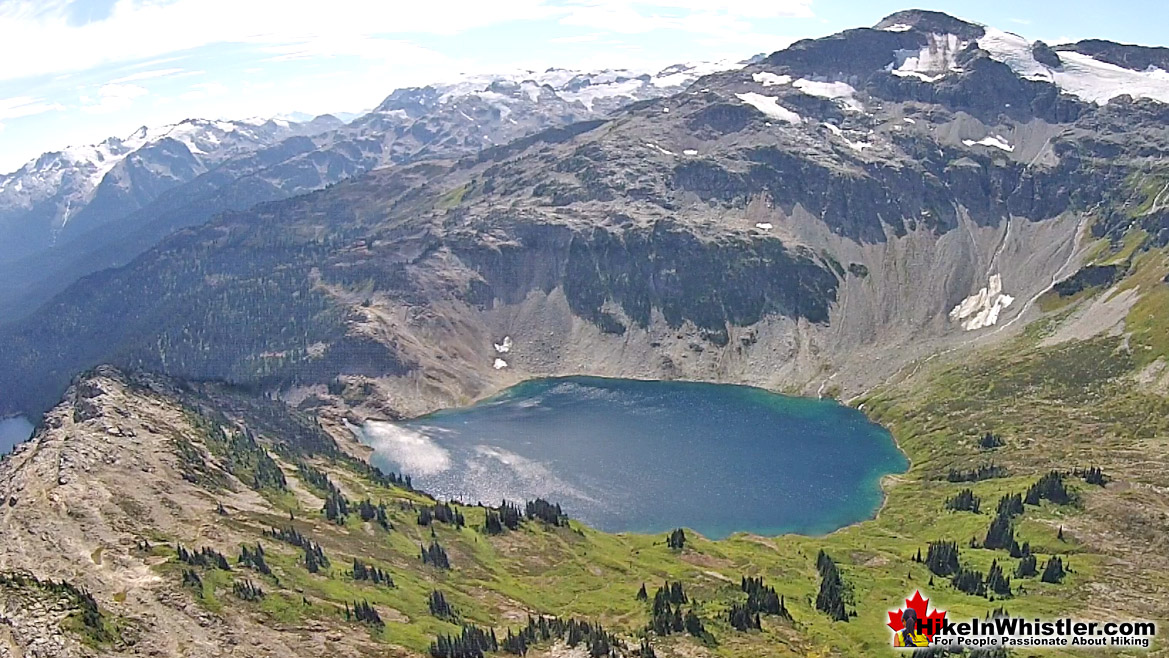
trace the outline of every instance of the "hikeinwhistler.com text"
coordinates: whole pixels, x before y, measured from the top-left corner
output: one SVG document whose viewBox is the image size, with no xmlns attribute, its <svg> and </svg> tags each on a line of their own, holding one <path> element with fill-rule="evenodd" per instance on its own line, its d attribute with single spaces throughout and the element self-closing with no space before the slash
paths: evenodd
<svg viewBox="0 0 1169 658">
<path fill-rule="evenodd" d="M 1150 648 L 1157 633 L 1157 623 L 1149 621 L 1083 621 L 1070 619 L 1046 620 L 1031 620 L 1006 616 L 989 619 L 975 619 L 954 623 L 947 619 L 940 623 L 930 646 L 977 648 L 1001 647 L 1005 648 L 1080 647 Z"/>
</svg>

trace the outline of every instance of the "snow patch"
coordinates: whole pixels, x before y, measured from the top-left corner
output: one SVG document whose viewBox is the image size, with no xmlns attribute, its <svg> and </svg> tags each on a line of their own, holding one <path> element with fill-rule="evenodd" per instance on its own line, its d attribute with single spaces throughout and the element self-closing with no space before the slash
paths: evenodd
<svg viewBox="0 0 1169 658">
<path fill-rule="evenodd" d="M 508 367 L 509 364 L 502 358 L 495 358 L 493 365 L 494 370 L 501 370 Z"/>
<path fill-rule="evenodd" d="M 956 35 L 934 33 L 927 36 L 927 44 L 919 50 L 899 50 L 894 53 L 895 60 L 886 67 L 894 75 L 901 77 L 912 77 L 928 82 L 935 82 L 951 72 L 962 72 L 956 63 L 957 54 L 969 45 Z"/>
<path fill-rule="evenodd" d="M 769 72 L 759 72 L 752 74 L 752 79 L 756 82 L 761 84 L 765 87 L 780 85 L 786 85 L 792 83 L 792 77 L 789 75 L 779 75 Z"/>
<path fill-rule="evenodd" d="M 863 106 L 854 98 L 856 91 L 850 84 L 842 82 L 824 82 L 805 79 L 799 79 L 792 83 L 792 86 L 806 94 L 813 96 L 834 100 L 846 109 L 859 112 L 863 111 Z"/>
<path fill-rule="evenodd" d="M 1020 36 L 987 27 L 984 36 L 978 40 L 979 47 L 988 52 L 993 59 L 1005 63 L 1017 74 L 1025 79 L 1052 82 L 1065 92 L 1089 102 L 1105 104 L 1115 97 L 1126 94 L 1136 97 L 1143 97 L 1169 103 L 1169 72 L 1155 67 L 1142 71 L 1136 71 L 1100 61 L 1090 56 L 1079 53 L 1063 51 L 1058 53 L 1062 66 L 1052 69 L 1034 59 L 1032 49 L 1033 43 Z"/>
<path fill-rule="evenodd" d="M 885 31 L 896 32 L 903 32 L 908 31 L 913 29 L 912 25 L 899 23 L 879 28 Z"/>
<path fill-rule="evenodd" d="M 740 100 L 754 107 L 767 116 L 793 124 L 800 124 L 803 120 L 799 114 L 778 104 L 778 98 L 752 92 L 735 94 Z"/>
<path fill-rule="evenodd" d="M 657 145 L 656 144 L 647 142 L 645 145 L 646 147 L 654 149 L 663 154 L 672 156 L 676 155 L 675 153 Z"/>
<path fill-rule="evenodd" d="M 696 156 L 698 155 L 698 151 L 694 149 L 684 149 L 683 154 L 687 156 Z"/>
<path fill-rule="evenodd" d="M 976 145 L 998 148 L 1007 152 L 1013 152 L 1015 147 L 1000 136 L 996 135 L 994 136 L 989 136 L 977 141 L 968 139 L 963 140 L 963 144 L 969 147 Z"/>
<path fill-rule="evenodd" d="M 830 131 L 834 135 L 841 139 L 851 148 L 859 152 L 869 148 L 874 147 L 872 143 L 864 141 L 853 141 L 847 138 L 841 128 L 833 124 L 825 122 L 822 125 Z"/>
<path fill-rule="evenodd" d="M 1002 293 L 1002 284 L 1001 275 L 995 274 L 990 276 L 988 286 L 981 289 L 976 294 L 969 296 L 951 310 L 949 314 L 950 319 L 960 323 L 964 330 L 971 331 L 995 325 L 1002 311 L 1014 302 L 1014 297 Z"/>
<path fill-rule="evenodd" d="M 510 350 L 513 344 L 512 340 L 510 336 L 505 336 L 502 343 L 493 343 L 494 348 L 496 352 L 502 354 L 510 352 Z"/>
<path fill-rule="evenodd" d="M 768 222 L 760 222 L 755 224 L 755 227 L 762 230 L 770 230 L 773 228 L 773 224 Z"/>
</svg>

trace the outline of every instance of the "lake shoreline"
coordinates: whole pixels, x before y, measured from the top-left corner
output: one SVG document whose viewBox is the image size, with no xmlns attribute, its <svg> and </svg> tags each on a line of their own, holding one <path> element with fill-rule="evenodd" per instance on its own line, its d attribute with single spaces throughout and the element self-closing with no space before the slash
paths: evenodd
<svg viewBox="0 0 1169 658">
<path fill-rule="evenodd" d="M 565 493 L 542 496 L 566 504 L 573 517 L 601 531 L 617 534 L 657 534 L 628 527 L 691 527 L 702 536 L 728 538 L 740 534 L 822 536 L 876 518 L 888 503 L 888 477 L 908 472 L 910 461 L 891 433 L 860 410 L 832 398 L 783 395 L 758 386 L 700 381 L 598 377 L 589 375 L 529 379 L 478 398 L 477 404 L 441 409 L 398 422 L 367 418 L 357 441 L 376 450 L 370 459 L 380 466 L 410 474 L 422 487 L 444 499 L 496 501 L 535 498 L 515 492 L 532 483 L 514 479 L 520 466 L 550 479 Z M 610 493 L 608 483 L 591 492 L 595 500 L 581 492 L 620 473 L 619 484 L 639 483 L 621 499 L 626 517 L 595 507 Z M 663 481 L 668 478 L 681 481 L 691 478 L 714 503 L 696 503 L 691 491 Z M 648 412 L 641 405 L 650 404 L 652 427 L 641 427 L 615 417 L 631 409 L 631 418 Z M 657 497 L 673 512 L 642 509 L 648 516 L 627 510 L 648 505 L 640 499 Z M 570 414 L 555 421 L 523 414 L 534 407 L 546 414 Z M 614 473 L 593 474 L 605 462 Z M 624 472 L 638 464 L 646 467 L 636 474 Z M 711 452 L 711 445 L 724 445 L 724 453 Z M 516 444 L 514 435 L 532 435 Z M 618 401 L 596 401 L 614 395 Z"/>
</svg>

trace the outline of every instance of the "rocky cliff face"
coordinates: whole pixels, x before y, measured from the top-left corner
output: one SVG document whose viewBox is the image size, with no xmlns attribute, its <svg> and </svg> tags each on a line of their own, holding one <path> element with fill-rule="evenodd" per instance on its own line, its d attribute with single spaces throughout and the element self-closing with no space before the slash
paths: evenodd
<svg viewBox="0 0 1169 658">
<path fill-rule="evenodd" d="M 4 382 L 6 410 L 37 409 L 52 400 L 70 372 L 109 360 L 192 377 L 224 378 L 329 399 L 327 388 L 361 381 L 375 407 L 411 413 L 475 398 L 525 377 L 575 373 L 736 381 L 796 392 L 857 394 L 891 377 L 916 358 L 1010 334 L 1039 313 L 1035 302 L 1055 281 L 1074 274 L 1089 223 L 1097 236 L 1123 237 L 1150 158 L 1169 149 L 1160 102 L 1121 96 L 1104 103 L 1088 100 L 1092 66 L 1052 68 L 1037 43 L 931 12 L 909 12 L 868 28 L 798 44 L 742 69 L 710 74 L 679 94 L 635 103 L 610 117 L 548 130 L 451 161 L 430 160 L 378 171 L 314 194 L 236 214 L 176 235 L 129 267 L 86 280 L 4 334 L 4 373 L 17 378 Z M 424 94 L 391 99 L 397 113 L 431 101 Z M 1138 219 L 1159 235 L 1159 205 Z M 505 355 L 492 347 L 507 335 L 514 343 Z"/>
</svg>

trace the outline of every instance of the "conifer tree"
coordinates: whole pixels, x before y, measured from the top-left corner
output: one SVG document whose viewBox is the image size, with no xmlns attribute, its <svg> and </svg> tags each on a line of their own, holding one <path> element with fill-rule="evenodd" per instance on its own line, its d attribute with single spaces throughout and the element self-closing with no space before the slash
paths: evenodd
<svg viewBox="0 0 1169 658">
<path fill-rule="evenodd" d="M 1015 573 L 1018 578 L 1032 577 L 1038 575 L 1037 564 L 1037 559 L 1035 555 L 1028 554 L 1021 557 Z"/>
<path fill-rule="evenodd" d="M 431 614 L 438 618 L 450 621 L 456 620 L 458 616 L 453 607 L 447 601 L 442 592 L 436 590 L 431 592 L 428 599 L 428 604 Z"/>
<path fill-rule="evenodd" d="M 1041 582 L 1057 584 L 1062 582 L 1066 574 L 1062 559 L 1058 556 L 1053 556 L 1048 560 L 1041 577 Z"/>
<path fill-rule="evenodd" d="M 1009 514 L 1000 512 L 992 521 L 988 529 L 986 537 L 983 543 L 983 547 L 991 549 L 1012 549 L 1015 542 L 1013 523 Z"/>
<path fill-rule="evenodd" d="M 1033 485 L 1029 488 L 1024 501 L 1030 505 L 1039 505 L 1042 500 L 1048 500 L 1056 504 L 1064 505 L 1072 502 L 1072 497 L 1067 489 L 1061 472 L 1053 470 L 1043 476 Z"/>
<path fill-rule="evenodd" d="M 953 541 L 936 541 L 929 544 L 925 564 L 932 573 L 941 576 L 948 576 L 957 572 L 959 568 L 959 556 L 957 543 Z"/>
<path fill-rule="evenodd" d="M 980 509 L 980 500 L 978 496 L 974 495 L 972 489 L 967 488 L 962 490 L 953 497 L 947 500 L 945 506 L 948 509 L 956 511 L 967 511 L 979 513 Z"/>
<path fill-rule="evenodd" d="M 835 563 L 822 549 L 817 556 L 817 565 L 821 578 L 820 589 L 816 599 L 816 609 L 827 614 L 836 621 L 848 621 L 848 615 L 845 608 L 844 598 L 845 594 L 843 580 Z"/>
<path fill-rule="evenodd" d="M 986 586 L 989 591 L 1001 597 L 1010 596 L 1012 594 L 1009 577 L 1004 574 L 997 560 L 993 561 L 986 578 Z"/>
</svg>

